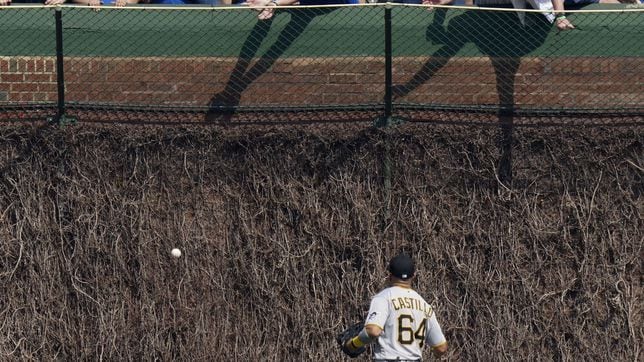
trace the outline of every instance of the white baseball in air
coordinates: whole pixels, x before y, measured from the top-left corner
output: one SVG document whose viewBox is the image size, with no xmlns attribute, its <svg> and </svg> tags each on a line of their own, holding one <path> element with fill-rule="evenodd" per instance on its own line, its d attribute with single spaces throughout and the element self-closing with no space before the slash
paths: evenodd
<svg viewBox="0 0 644 362">
<path fill-rule="evenodd" d="M 181 256 L 182 254 L 181 250 L 177 248 L 173 248 L 171 251 L 171 255 L 177 258 Z"/>
</svg>

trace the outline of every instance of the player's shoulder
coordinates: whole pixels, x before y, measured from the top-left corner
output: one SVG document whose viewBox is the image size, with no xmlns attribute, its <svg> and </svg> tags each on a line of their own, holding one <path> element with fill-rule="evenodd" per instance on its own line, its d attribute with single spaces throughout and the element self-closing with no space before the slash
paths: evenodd
<svg viewBox="0 0 644 362">
<path fill-rule="evenodd" d="M 376 302 L 380 300 L 381 301 L 389 301 L 391 298 L 396 297 L 396 292 L 395 288 L 391 287 L 387 287 L 381 290 L 372 297 L 372 301 Z"/>
<path fill-rule="evenodd" d="M 425 299 L 417 292 L 411 288 L 404 288 L 397 286 L 391 286 L 382 290 L 375 295 L 374 294 L 374 298 L 383 298 L 387 299 L 401 297 L 413 297 L 419 299 Z"/>
<path fill-rule="evenodd" d="M 373 299 L 383 298 L 386 299 L 391 295 L 391 288 L 385 288 L 373 296 Z"/>
<path fill-rule="evenodd" d="M 410 294 L 412 294 L 418 299 L 425 301 L 425 299 L 420 293 L 415 290 L 411 290 Z"/>
<path fill-rule="evenodd" d="M 393 286 L 389 288 L 388 287 L 390 295 L 403 296 L 409 296 L 421 299 L 424 299 L 415 289 L 406 287 L 397 286 Z"/>
</svg>

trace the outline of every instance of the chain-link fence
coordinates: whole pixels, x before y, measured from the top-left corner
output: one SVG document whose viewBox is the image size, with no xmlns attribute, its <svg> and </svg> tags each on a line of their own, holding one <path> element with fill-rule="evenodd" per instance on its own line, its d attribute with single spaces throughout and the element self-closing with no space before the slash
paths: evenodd
<svg viewBox="0 0 644 362">
<path fill-rule="evenodd" d="M 500 114 L 535 117 L 593 117 L 604 115 L 641 119 L 644 102 L 644 38 L 642 8 L 619 6 L 571 12 L 568 17 L 578 29 L 559 32 L 541 12 L 519 12 L 509 9 L 410 6 L 397 4 L 371 4 L 362 6 L 280 7 L 269 20 L 257 20 L 258 10 L 244 7 L 157 7 L 147 6 L 122 8 L 58 7 L 6 7 L 0 14 L 4 30 L 0 43 L 0 117 L 7 119 L 74 118 L 84 120 L 165 122 L 244 121 L 370 120 L 403 118 L 413 120 L 483 120 L 486 114 L 496 118 Z"/>
</svg>

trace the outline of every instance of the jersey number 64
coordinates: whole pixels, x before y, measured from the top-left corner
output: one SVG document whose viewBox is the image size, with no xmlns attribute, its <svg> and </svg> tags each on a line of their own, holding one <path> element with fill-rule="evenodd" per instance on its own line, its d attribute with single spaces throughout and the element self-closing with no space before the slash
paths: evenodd
<svg viewBox="0 0 644 362">
<path fill-rule="evenodd" d="M 426 329 L 427 319 L 423 319 L 418 328 L 414 331 L 414 319 L 412 315 L 406 314 L 401 314 L 398 318 L 398 341 L 400 344 L 407 345 L 412 344 L 417 340 L 421 349 L 424 345 Z"/>
</svg>

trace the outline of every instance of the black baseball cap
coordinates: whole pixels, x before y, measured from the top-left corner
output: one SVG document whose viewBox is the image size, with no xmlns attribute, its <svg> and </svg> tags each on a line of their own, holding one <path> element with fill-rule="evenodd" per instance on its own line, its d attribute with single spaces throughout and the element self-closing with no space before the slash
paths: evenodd
<svg viewBox="0 0 644 362">
<path fill-rule="evenodd" d="M 414 275 L 415 269 L 415 265 L 413 261 L 410 256 L 405 253 L 400 253 L 392 258 L 389 263 L 388 271 L 395 277 L 401 279 L 406 280 L 410 278 Z"/>
</svg>

